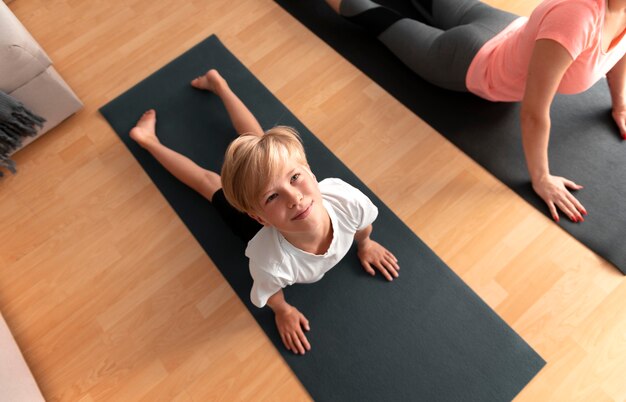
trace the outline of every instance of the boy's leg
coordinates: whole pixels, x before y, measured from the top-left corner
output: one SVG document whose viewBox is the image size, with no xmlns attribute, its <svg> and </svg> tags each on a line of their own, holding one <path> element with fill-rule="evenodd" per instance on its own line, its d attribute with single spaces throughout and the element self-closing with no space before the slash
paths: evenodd
<svg viewBox="0 0 626 402">
<path fill-rule="evenodd" d="M 137 142 L 150 153 L 172 174 L 181 181 L 202 195 L 212 203 L 218 213 L 235 234 L 246 242 L 250 241 L 262 226 L 249 216 L 238 211 L 228 203 L 223 194 L 220 177 L 217 173 L 204 169 L 183 155 L 168 148 L 159 142 L 155 132 L 156 114 L 154 110 L 148 110 L 140 119 L 130 133 L 131 138 Z"/>
<path fill-rule="evenodd" d="M 263 226 L 248 215 L 237 210 L 227 201 L 221 188 L 213 194 L 212 204 L 222 219 L 238 237 L 247 243 L 254 237 Z"/>
<path fill-rule="evenodd" d="M 239 135 L 250 133 L 262 136 L 264 132 L 257 120 L 245 105 L 230 88 L 225 80 L 216 70 L 213 69 L 208 71 L 205 75 L 192 80 L 191 85 L 196 88 L 211 91 L 220 97 L 228 113 L 232 123 L 236 131 Z"/>
<path fill-rule="evenodd" d="M 178 179 L 211 201 L 215 192 L 221 188 L 221 181 L 220 177 L 217 173 L 204 169 L 183 155 L 161 144 L 157 137 L 155 132 L 156 114 L 155 110 L 148 110 L 140 119 L 137 124 L 130 132 L 130 137 L 145 149 L 167 170 Z"/>
</svg>

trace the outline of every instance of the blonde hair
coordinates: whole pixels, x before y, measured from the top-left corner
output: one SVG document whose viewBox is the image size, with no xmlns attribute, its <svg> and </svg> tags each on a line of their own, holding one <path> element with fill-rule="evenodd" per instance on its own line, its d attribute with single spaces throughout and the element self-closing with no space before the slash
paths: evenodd
<svg viewBox="0 0 626 402">
<path fill-rule="evenodd" d="M 239 211 L 247 213 L 254 213 L 259 211 L 261 204 L 260 198 L 262 193 L 273 178 L 277 176 L 288 159 L 294 157 L 298 163 L 308 166 L 305 152 L 300 137 L 295 129 L 285 126 L 276 126 L 261 136 L 252 133 L 241 135 L 230 144 L 226 151 L 225 157 L 221 172 L 221 178 L 224 194 L 228 202 Z"/>
</svg>

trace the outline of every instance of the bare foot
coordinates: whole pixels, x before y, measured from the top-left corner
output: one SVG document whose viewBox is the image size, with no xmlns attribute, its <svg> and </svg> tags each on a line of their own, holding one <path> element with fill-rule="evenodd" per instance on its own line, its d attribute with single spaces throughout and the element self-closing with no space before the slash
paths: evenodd
<svg viewBox="0 0 626 402">
<path fill-rule="evenodd" d="M 210 69 L 204 76 L 200 76 L 191 81 L 191 85 L 196 88 L 210 91 L 216 93 L 222 86 L 226 85 L 226 81 L 221 76 L 216 69 Z"/>
<path fill-rule="evenodd" d="M 156 135 L 155 129 L 156 119 L 156 114 L 155 110 L 151 109 L 144 113 L 137 123 L 135 127 L 131 129 L 130 133 L 130 137 L 134 140 L 140 145 L 144 148 L 151 143 L 160 143 Z"/>
</svg>

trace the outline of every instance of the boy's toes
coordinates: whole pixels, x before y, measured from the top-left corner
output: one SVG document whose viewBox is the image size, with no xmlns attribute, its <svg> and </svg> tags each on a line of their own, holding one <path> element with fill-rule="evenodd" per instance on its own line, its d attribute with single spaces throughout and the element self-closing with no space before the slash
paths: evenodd
<svg viewBox="0 0 626 402">
<path fill-rule="evenodd" d="M 149 109 L 151 110 L 146 111 L 141 117 L 138 122 L 138 125 L 142 125 L 141 124 L 156 118 L 156 114 L 154 109 Z"/>
<path fill-rule="evenodd" d="M 150 109 L 143 114 L 140 118 L 136 124 L 135 128 L 146 130 L 151 133 L 155 132 L 154 131 L 156 120 L 156 113 L 154 109 Z"/>
<path fill-rule="evenodd" d="M 221 85 L 223 80 L 219 74 L 216 69 L 211 69 L 206 73 L 202 76 L 197 77 L 191 81 L 191 85 L 196 88 L 210 91 L 215 92 Z"/>
<path fill-rule="evenodd" d="M 191 84 L 193 87 L 200 88 L 200 77 L 198 77 L 194 79 L 191 82 Z"/>
<path fill-rule="evenodd" d="M 191 85 L 196 88 L 206 90 L 212 90 L 211 86 L 206 76 L 199 76 L 191 81 Z"/>
</svg>

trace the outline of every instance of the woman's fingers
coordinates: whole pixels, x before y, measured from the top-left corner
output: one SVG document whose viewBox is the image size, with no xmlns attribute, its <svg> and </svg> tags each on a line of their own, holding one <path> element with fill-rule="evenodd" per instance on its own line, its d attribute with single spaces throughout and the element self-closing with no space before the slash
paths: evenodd
<svg viewBox="0 0 626 402">
<path fill-rule="evenodd" d="M 577 190 L 583 189 L 583 185 L 579 185 L 574 182 L 570 180 L 565 178 L 561 178 L 562 182 L 563 182 L 564 186 L 570 189 Z"/>
<path fill-rule="evenodd" d="M 586 210 L 582 204 L 578 200 L 568 189 L 575 190 L 579 190 L 584 187 L 568 179 L 561 177 L 556 178 L 562 183 L 562 187 L 555 190 L 548 205 L 550 207 L 550 211 L 554 219 L 558 222 L 558 215 L 556 215 L 557 211 L 549 204 L 551 202 L 562 211 L 574 222 L 584 222 L 583 215 L 587 214 Z"/>
<path fill-rule="evenodd" d="M 575 207 L 577 211 L 584 215 L 587 215 L 586 209 L 584 207 L 578 200 L 578 199 L 568 192 L 567 194 L 566 194 L 569 200 Z"/>
<path fill-rule="evenodd" d="M 571 221 L 577 222 L 578 220 L 576 216 L 575 208 L 573 206 L 569 201 L 560 199 L 555 202 L 558 207 L 562 211 L 568 216 Z"/>
<path fill-rule="evenodd" d="M 566 189 L 578 190 L 583 189 L 583 186 L 576 183 L 570 180 L 565 178 L 561 178 L 562 181 L 565 187 L 564 192 L 565 197 L 563 201 L 567 206 L 571 213 L 570 218 L 573 216 L 573 220 L 576 222 L 580 221 L 580 222 L 584 221 L 582 214 L 586 214 L 586 211 L 582 204 Z"/>
<path fill-rule="evenodd" d="M 617 112 L 615 111 L 611 114 L 613 114 L 614 121 L 615 121 L 619 129 L 621 135 L 624 140 L 626 140 L 626 112 L 624 111 L 619 111 Z"/>
<path fill-rule="evenodd" d="M 553 218 L 556 222 L 559 222 L 559 217 L 557 209 L 554 203 L 555 202 L 550 201 L 547 203 L 551 214 Z"/>
</svg>

